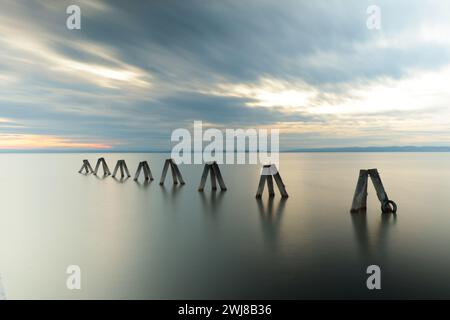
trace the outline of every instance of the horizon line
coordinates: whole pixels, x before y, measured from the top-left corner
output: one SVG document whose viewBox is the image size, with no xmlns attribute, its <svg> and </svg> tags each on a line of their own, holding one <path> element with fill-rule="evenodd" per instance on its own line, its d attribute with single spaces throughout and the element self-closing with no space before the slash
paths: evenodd
<svg viewBox="0 0 450 320">
<path fill-rule="evenodd" d="M 293 148 L 280 150 L 279 153 L 325 153 L 327 152 L 334 153 L 343 152 L 341 153 L 376 152 L 450 152 L 450 146 L 381 146 L 359 147 L 352 146 L 354 147 L 332 147 L 310 148 Z M 171 150 L 156 150 L 134 149 L 123 150 L 117 149 L 112 149 L 108 150 L 102 149 L 4 149 L 0 149 L 0 154 L 15 153 L 171 153 Z M 237 151 L 239 150 L 229 151 L 229 152 L 225 150 L 217 152 L 232 153 L 253 153 L 251 152 L 259 153 L 259 150 L 247 150 Z M 193 153 L 204 152 L 203 151 L 191 151 L 188 153 Z M 270 153 L 270 150 L 266 151 Z"/>
</svg>

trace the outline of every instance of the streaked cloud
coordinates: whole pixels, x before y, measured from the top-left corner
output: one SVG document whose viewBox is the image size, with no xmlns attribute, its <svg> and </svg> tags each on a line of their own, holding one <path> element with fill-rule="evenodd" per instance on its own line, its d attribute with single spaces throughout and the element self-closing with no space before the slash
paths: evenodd
<svg viewBox="0 0 450 320">
<path fill-rule="evenodd" d="M 112 146 L 103 143 L 87 142 L 83 142 L 62 137 L 46 135 L 18 134 L 2 134 L 0 137 L 0 149 L 11 149 L 15 150 L 22 149 L 110 149 Z"/>
<path fill-rule="evenodd" d="M 281 128 L 281 148 L 419 144 L 424 145 L 449 145 L 450 128 L 448 83 L 450 79 L 449 1 L 378 1 L 382 14 L 382 30 L 373 32 L 366 28 L 366 9 L 370 1 L 304 1 L 300 0 L 200 1 L 58 1 L 42 0 L 34 2 L 3 0 L 0 19 L 0 148 L 84 148 L 169 149 L 171 130 L 181 127 L 190 127 L 195 119 L 219 128 L 247 126 Z M 82 29 L 77 32 L 65 28 L 66 6 L 77 3 L 82 9 Z"/>
</svg>

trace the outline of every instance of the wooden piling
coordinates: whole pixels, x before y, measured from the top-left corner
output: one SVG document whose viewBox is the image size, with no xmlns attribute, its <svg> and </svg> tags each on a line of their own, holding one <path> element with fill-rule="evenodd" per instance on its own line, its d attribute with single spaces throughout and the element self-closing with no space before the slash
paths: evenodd
<svg viewBox="0 0 450 320">
<path fill-rule="evenodd" d="M 131 177 L 131 176 L 130 174 L 127 166 L 125 160 L 122 160 L 122 166 L 125 171 L 125 172 L 127 176 L 127 177 Z"/>
<path fill-rule="evenodd" d="M 177 165 L 173 160 L 174 159 L 166 159 L 164 165 L 159 185 L 163 185 L 169 168 L 170 167 L 174 184 L 178 184 L 178 180 L 182 186 L 186 183 L 185 182 Z"/>
<path fill-rule="evenodd" d="M 160 183 L 158 184 L 163 185 L 164 183 L 164 182 L 168 169 L 170 165 L 169 159 L 166 159 L 164 164 L 162 173 L 160 181 Z"/>
<path fill-rule="evenodd" d="M 210 166 L 205 164 L 201 178 L 200 184 L 198 190 L 199 192 L 203 191 L 206 183 L 208 173 L 210 169 Z"/>
<path fill-rule="evenodd" d="M 226 191 L 227 189 L 220 171 L 220 169 L 216 161 L 212 161 L 214 162 L 209 162 L 205 164 L 200 183 L 198 190 L 198 191 L 202 192 L 204 189 L 206 182 L 208 173 L 210 174 L 211 188 L 213 191 L 217 190 L 217 181 L 222 191 Z"/>
<path fill-rule="evenodd" d="M 261 198 L 264 188 L 265 182 L 267 182 L 269 193 L 269 197 L 273 197 L 275 194 L 273 184 L 273 178 L 277 185 L 278 189 L 280 193 L 283 198 L 287 198 L 288 196 L 285 186 L 279 173 L 274 163 L 270 165 L 264 165 L 261 172 L 260 179 L 256 195 L 256 198 Z"/>
<path fill-rule="evenodd" d="M 377 194 L 377 196 L 381 204 L 381 208 L 383 213 L 396 213 L 397 209 L 397 206 L 395 202 L 389 199 L 382 182 L 379 173 L 377 169 L 370 169 L 368 170 L 360 170 L 359 178 L 357 184 L 352 204 L 351 212 L 353 213 L 361 211 L 365 211 L 367 206 L 367 193 L 368 177 L 372 178 L 371 179 Z"/>
<path fill-rule="evenodd" d="M 184 181 L 178 166 L 172 159 L 171 164 L 172 162 L 172 166 L 176 173 L 178 180 L 182 186 L 183 185 L 185 184 L 185 181 Z"/>
<path fill-rule="evenodd" d="M 125 173 L 127 177 L 131 177 L 130 176 L 125 160 L 118 160 L 116 164 L 115 169 L 114 169 L 112 177 L 115 177 L 117 173 L 117 172 L 120 168 L 121 179 L 122 178 L 125 176 Z"/>
<path fill-rule="evenodd" d="M 153 176 L 152 176 L 150 168 L 147 161 L 143 161 L 139 163 L 137 170 L 135 174 L 134 181 L 137 181 L 141 171 L 143 171 L 145 180 L 147 181 L 149 180 L 153 180 Z"/>
<path fill-rule="evenodd" d="M 218 190 L 217 189 L 216 180 L 216 176 L 214 170 L 212 168 L 212 164 L 209 171 L 210 173 L 211 189 L 214 191 Z"/>
<path fill-rule="evenodd" d="M 104 159 L 102 165 L 103 166 L 103 170 L 106 175 L 111 175 L 111 173 L 108 166 L 107 165 L 106 161 Z"/>
<path fill-rule="evenodd" d="M 359 176 L 353 199 L 351 210 L 352 214 L 363 210 L 366 210 L 367 204 L 367 194 L 368 174 L 368 170 L 360 170 Z"/>
<path fill-rule="evenodd" d="M 94 171 L 94 175 L 98 175 L 97 174 L 101 163 L 103 169 L 104 175 L 111 175 L 111 174 L 104 158 L 102 157 L 97 160 L 97 163 Z"/>
<path fill-rule="evenodd" d="M 137 169 L 135 174 L 134 181 L 137 181 L 141 170 L 143 166 L 143 164 L 144 163 L 140 162 Z"/>
<path fill-rule="evenodd" d="M 256 195 L 256 198 L 261 198 L 264 188 L 267 177 L 267 175 L 260 175 L 260 178 Z"/>
<path fill-rule="evenodd" d="M 383 185 L 377 169 L 369 169 L 368 171 L 373 184 L 376 191 L 377 195 L 378 198 L 381 203 L 387 202 L 389 200 L 386 192 Z"/>
<path fill-rule="evenodd" d="M 154 180 L 152 173 L 150 169 L 150 167 L 147 161 L 144 161 L 144 170 L 146 171 L 146 175 L 151 181 Z"/>
<path fill-rule="evenodd" d="M 216 161 L 214 161 L 211 168 L 214 172 L 220 187 L 222 191 L 226 191 L 227 189 L 219 167 Z"/>
<path fill-rule="evenodd" d="M 124 175 L 124 168 L 122 164 L 118 167 L 120 168 L 121 177 L 124 177 L 125 173 Z"/>
<path fill-rule="evenodd" d="M 173 161 L 168 162 L 170 163 L 171 172 L 173 180 L 173 182 L 175 185 L 178 184 L 177 173 L 173 163 Z"/>
<path fill-rule="evenodd" d="M 384 187 L 377 169 L 369 169 L 368 171 L 377 194 L 377 196 L 381 204 L 381 208 L 383 213 L 396 213 L 397 209 L 397 206 L 395 202 L 389 199 Z"/>
<path fill-rule="evenodd" d="M 266 176 L 267 184 L 268 187 L 269 197 L 274 197 L 275 195 L 274 189 L 272 176 L 270 175 L 268 176 Z"/>
<path fill-rule="evenodd" d="M 285 186 L 282 180 L 281 176 L 278 171 L 275 165 L 273 164 L 272 163 L 270 170 L 270 172 L 273 176 L 281 195 L 283 198 L 287 198 L 288 196 Z"/>
<path fill-rule="evenodd" d="M 83 164 L 79 171 L 77 172 L 82 173 L 84 169 L 85 170 L 85 174 L 94 173 L 94 171 L 91 166 L 88 160 L 86 158 L 84 161 L 83 159 Z"/>
<path fill-rule="evenodd" d="M 148 180 L 152 181 L 153 179 L 153 178 L 149 165 L 147 161 L 144 161 L 143 164 L 143 168 L 145 180 L 147 180 L 148 182 Z"/>
</svg>

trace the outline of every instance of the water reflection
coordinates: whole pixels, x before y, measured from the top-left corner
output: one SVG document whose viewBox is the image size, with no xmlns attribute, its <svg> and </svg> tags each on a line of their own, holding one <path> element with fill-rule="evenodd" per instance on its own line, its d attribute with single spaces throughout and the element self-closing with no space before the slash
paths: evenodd
<svg viewBox="0 0 450 320">
<path fill-rule="evenodd" d="M 103 180 L 109 176 L 110 175 L 104 174 L 102 175 L 94 175 L 97 179 L 102 180 Z"/>
<path fill-rule="evenodd" d="M 379 228 L 378 232 L 379 238 L 379 244 L 382 249 L 386 248 L 388 244 L 389 238 L 389 234 L 390 234 L 389 230 L 396 225 L 397 219 L 397 215 L 392 213 L 384 213 L 382 214 L 381 215 L 381 220 L 379 224 Z M 384 253 L 385 251 L 386 250 L 381 251 Z"/>
<path fill-rule="evenodd" d="M 125 177 L 117 178 L 118 177 L 113 177 L 114 180 L 119 183 L 123 183 L 127 181 L 130 177 L 126 176 Z"/>
<path fill-rule="evenodd" d="M 160 187 L 163 197 L 165 200 L 169 200 L 170 202 L 174 203 L 174 202 L 179 194 L 180 194 L 180 190 L 182 189 L 182 185 L 177 185 L 173 184 L 170 188 L 170 192 L 169 193 L 165 186 L 166 185 L 160 185 Z"/>
<path fill-rule="evenodd" d="M 368 225 L 366 212 L 351 213 L 351 218 L 356 240 L 362 256 L 366 259 L 373 259 L 385 253 L 388 242 L 389 231 L 396 223 L 397 215 L 392 213 L 382 213 L 378 223 L 378 227 L 375 232 L 370 232 Z"/>
<path fill-rule="evenodd" d="M 368 231 L 367 220 L 367 216 L 365 210 L 364 212 L 352 213 L 351 214 L 352 223 L 355 235 L 355 239 L 359 247 L 363 254 L 365 254 L 369 251 L 370 247 Z"/>
<path fill-rule="evenodd" d="M 261 198 L 256 199 L 257 203 L 262 225 L 262 230 L 266 241 L 272 244 L 276 244 L 279 237 L 281 222 L 287 198 L 279 198 L 277 205 L 274 207 L 275 198 L 270 196 L 267 200 L 267 206 Z"/>
<path fill-rule="evenodd" d="M 363 299 L 384 298 L 450 298 L 450 284 L 446 281 L 450 268 L 450 251 L 442 244 L 450 241 L 450 222 L 448 192 L 450 185 L 450 154 L 311 154 L 281 154 L 284 179 L 291 195 L 286 203 L 278 195 L 269 200 L 266 189 L 262 200 L 255 200 L 255 185 L 259 176 L 259 167 L 235 166 L 226 168 L 226 182 L 230 188 L 225 194 L 211 192 L 209 182 L 203 195 L 197 191 L 198 166 L 179 167 L 192 182 L 182 187 L 174 186 L 170 178 L 161 188 L 157 178 L 146 191 L 134 185 L 133 176 L 125 184 L 78 174 L 73 168 L 78 169 L 79 160 L 93 155 L 65 154 L 7 154 L 0 156 L 0 164 L 10 168 L 0 176 L 0 190 L 3 195 L 0 215 L 0 251 L 4 257 L 0 263 L 7 299 L 70 299 L 75 297 L 61 283 L 61 274 L 53 271 L 64 270 L 68 261 L 76 261 L 89 274 L 90 284 L 75 294 L 79 299 L 169 299 L 234 298 L 275 299 L 321 298 L 334 299 L 357 298 Z M 388 189 L 404 207 L 398 216 L 382 214 L 375 197 L 369 198 L 370 208 L 365 215 L 351 215 L 347 212 L 355 184 L 355 168 L 382 167 Z M 376 293 L 365 288 L 366 269 L 371 263 L 382 267 L 382 289 Z M 170 155 L 149 154 L 145 155 L 116 154 L 107 156 L 137 162 L 144 159 L 160 164 Z M 35 267 L 31 270 L 28 263 L 17 263 L 31 256 Z M 330 176 L 340 183 L 330 185 Z M 37 162 L 43 171 L 35 171 Z"/>
<path fill-rule="evenodd" d="M 212 191 L 209 195 L 205 194 L 205 192 L 199 192 L 203 211 L 208 213 L 207 214 L 210 216 L 217 216 L 218 210 L 217 210 L 221 203 L 224 195 L 226 191 Z"/>
<path fill-rule="evenodd" d="M 147 189 L 151 183 L 151 180 L 144 180 L 144 182 L 139 182 L 141 181 L 137 180 L 135 182 L 137 186 L 141 189 Z"/>
</svg>

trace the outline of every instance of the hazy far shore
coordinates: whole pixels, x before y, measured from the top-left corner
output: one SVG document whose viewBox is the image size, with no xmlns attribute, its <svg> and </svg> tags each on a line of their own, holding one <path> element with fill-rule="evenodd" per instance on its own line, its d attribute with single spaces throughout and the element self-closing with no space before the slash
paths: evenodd
<svg viewBox="0 0 450 320">
<path fill-rule="evenodd" d="M 340 152 L 346 153 L 363 152 L 450 152 L 450 146 L 389 146 L 385 147 L 345 147 L 323 148 L 296 148 L 280 150 L 280 153 L 322 153 L 331 152 L 335 153 Z M 26 150 L 16 149 L 0 149 L 0 153 L 170 153 L 170 150 L 125 150 L 97 149 L 93 150 L 91 149 L 86 150 L 80 149 L 31 149 Z M 258 152 L 254 151 L 244 150 L 246 151 L 232 151 L 235 152 Z M 191 152 L 195 154 L 195 151 Z"/>
</svg>

